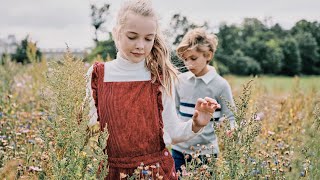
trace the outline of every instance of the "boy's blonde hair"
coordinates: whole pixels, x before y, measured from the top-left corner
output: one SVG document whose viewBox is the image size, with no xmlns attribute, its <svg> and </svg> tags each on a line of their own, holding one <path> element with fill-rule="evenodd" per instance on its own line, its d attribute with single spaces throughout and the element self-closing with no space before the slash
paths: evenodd
<svg viewBox="0 0 320 180">
<path fill-rule="evenodd" d="M 203 53 L 212 52 L 212 57 L 213 57 L 216 51 L 218 44 L 218 39 L 216 35 L 207 33 L 206 32 L 203 28 L 197 28 L 187 32 L 187 33 L 183 38 L 181 42 L 178 46 L 176 50 L 177 54 L 179 58 L 183 59 L 183 55 L 186 51 L 194 49 L 200 52 L 205 52 Z"/>
<path fill-rule="evenodd" d="M 172 90 L 173 82 L 172 80 L 176 78 L 177 74 L 176 70 L 170 61 L 170 52 L 166 44 L 162 33 L 159 29 L 158 21 L 157 16 L 152 6 L 151 1 L 147 0 L 130 0 L 125 2 L 124 3 L 118 13 L 115 29 L 114 29 L 117 33 L 114 33 L 119 35 L 118 31 L 119 32 L 126 20 L 128 13 L 132 12 L 142 16 L 149 17 L 153 17 L 157 25 L 157 31 L 155 37 L 153 46 L 149 56 L 146 59 L 146 66 L 153 76 L 152 77 L 152 83 L 159 79 L 159 81 L 169 95 L 172 95 Z M 115 42 L 115 43 L 117 47 L 117 42 Z"/>
</svg>

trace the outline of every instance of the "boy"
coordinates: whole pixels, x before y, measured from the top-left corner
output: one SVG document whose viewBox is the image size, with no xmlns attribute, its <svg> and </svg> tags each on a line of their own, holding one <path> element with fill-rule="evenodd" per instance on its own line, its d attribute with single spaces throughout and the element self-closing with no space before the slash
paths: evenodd
<svg viewBox="0 0 320 180">
<path fill-rule="evenodd" d="M 210 61 L 212 60 L 218 44 L 218 40 L 215 35 L 206 33 L 203 29 L 198 28 L 188 32 L 184 37 L 177 48 L 177 54 L 183 61 L 189 71 L 181 74 L 178 77 L 179 80 L 176 86 L 176 101 L 177 111 L 181 119 L 186 121 L 193 115 L 195 106 L 194 101 L 200 97 L 213 97 L 221 106 L 221 108 L 216 110 L 211 121 L 208 125 L 203 128 L 203 133 L 195 137 L 188 141 L 181 143 L 172 146 L 172 154 L 175 161 L 175 169 L 181 171 L 181 165 L 185 165 L 185 155 L 195 153 L 195 150 L 201 150 L 200 155 L 203 159 L 208 154 L 216 157 L 219 151 L 217 139 L 214 132 L 213 125 L 214 121 L 217 121 L 224 116 L 229 119 L 231 128 L 234 128 L 234 115 L 227 106 L 226 101 L 231 103 L 232 107 L 234 104 L 233 98 L 230 86 L 227 81 L 218 74 L 213 67 L 209 65 Z M 191 157 L 187 160 L 190 161 Z"/>
</svg>

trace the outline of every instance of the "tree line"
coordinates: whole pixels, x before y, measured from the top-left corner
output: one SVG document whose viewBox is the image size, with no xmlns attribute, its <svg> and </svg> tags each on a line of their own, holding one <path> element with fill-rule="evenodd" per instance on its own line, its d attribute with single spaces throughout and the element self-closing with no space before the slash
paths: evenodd
<svg viewBox="0 0 320 180">
<path fill-rule="evenodd" d="M 215 55 L 213 63 L 221 74 L 252 75 L 261 74 L 284 75 L 292 76 L 295 75 L 320 75 L 320 23 L 316 21 L 312 22 L 305 20 L 300 20 L 290 29 L 284 29 L 279 23 L 269 25 L 268 21 L 261 21 L 256 18 L 246 18 L 239 24 L 230 24 L 222 23 L 218 26 L 216 34 L 219 39 L 219 45 Z M 95 28 L 95 33 L 93 39 L 95 43 L 91 53 L 83 59 L 90 62 L 99 55 L 103 60 L 116 58 L 116 48 L 111 33 L 105 30 L 105 27 L 108 23 L 110 4 L 105 4 L 100 7 L 91 4 L 91 25 Z M 198 27 L 202 27 L 210 32 L 214 32 L 209 23 L 205 22 L 200 25 L 190 21 L 186 16 L 179 14 L 174 14 L 170 21 L 169 28 L 164 32 L 170 37 L 169 41 L 173 48 L 172 55 L 172 62 L 177 66 L 182 66 L 182 62 L 176 56 L 174 50 L 175 46 L 180 43 L 185 33 L 190 29 Z M 22 54 L 27 52 L 28 39 L 26 37 L 18 47 L 16 53 L 11 55 L 12 59 L 19 62 L 30 62 L 27 55 Z M 99 40 L 99 32 L 109 36 L 106 40 Z M 41 57 L 41 51 L 37 53 Z"/>
</svg>

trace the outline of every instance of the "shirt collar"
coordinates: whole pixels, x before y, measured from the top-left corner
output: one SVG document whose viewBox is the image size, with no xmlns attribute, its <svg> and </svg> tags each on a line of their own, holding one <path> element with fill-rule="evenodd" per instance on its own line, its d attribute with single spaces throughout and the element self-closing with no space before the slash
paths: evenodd
<svg viewBox="0 0 320 180">
<path fill-rule="evenodd" d="M 187 78 L 188 79 L 194 78 L 197 79 L 201 79 L 207 84 L 213 79 L 214 79 L 217 74 L 215 68 L 211 66 L 209 66 L 209 70 L 205 75 L 198 77 L 197 77 L 191 72 L 190 71 L 186 72 Z"/>
</svg>

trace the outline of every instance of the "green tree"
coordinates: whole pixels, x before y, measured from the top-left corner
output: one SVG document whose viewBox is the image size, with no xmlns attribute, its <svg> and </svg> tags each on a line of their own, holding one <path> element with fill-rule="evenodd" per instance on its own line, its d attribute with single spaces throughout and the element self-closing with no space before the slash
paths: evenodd
<svg viewBox="0 0 320 180">
<path fill-rule="evenodd" d="M 98 32 L 104 30 L 102 30 L 103 24 L 105 24 L 107 20 L 107 17 L 111 14 L 109 13 L 110 5 L 111 4 L 104 4 L 103 6 L 99 8 L 95 5 L 91 5 L 91 12 L 92 24 L 95 29 L 95 36 L 94 38 L 95 46 L 92 51 L 84 60 L 91 61 L 97 57 L 100 56 L 104 61 L 116 58 L 116 54 L 117 52 L 116 47 L 114 41 L 112 37 L 112 33 L 110 32 L 104 31 L 108 36 L 107 40 L 100 41 L 98 38 Z"/>
<path fill-rule="evenodd" d="M 320 74 L 320 69 L 319 65 L 320 63 L 319 56 L 319 52 L 318 54 L 319 48 L 316 39 L 313 37 L 311 33 L 307 32 L 299 32 L 295 37 L 298 43 L 302 61 L 302 73 L 307 74 Z"/>
<path fill-rule="evenodd" d="M 105 60 L 115 59 L 116 57 L 117 52 L 115 44 L 113 38 L 112 40 L 112 35 L 109 31 L 109 39 L 104 41 L 98 41 L 95 47 L 92 51 L 88 56 L 86 59 L 90 61 L 97 57 L 97 56 L 101 56 L 102 59 Z"/>
<path fill-rule="evenodd" d="M 241 29 L 236 26 L 237 25 L 232 25 L 228 26 L 227 24 L 221 24 L 219 27 L 218 40 L 219 38 L 219 46 L 216 53 L 218 54 L 233 55 L 233 54 L 236 50 L 240 49 L 242 44 Z"/>
<path fill-rule="evenodd" d="M 254 59 L 250 57 L 244 55 L 244 54 L 241 50 L 237 50 L 231 58 L 232 61 L 231 62 L 229 66 L 231 73 L 239 75 L 253 75 L 260 74 L 261 72 L 261 68 L 259 63 Z"/>
<path fill-rule="evenodd" d="M 301 20 L 297 22 L 291 30 L 291 33 L 294 35 L 298 35 L 296 34 L 307 32 L 311 33 L 313 37 L 314 37 L 317 42 L 318 46 L 320 43 L 320 23 L 315 21 L 314 22 L 310 22 L 305 20 Z"/>
<path fill-rule="evenodd" d="M 269 29 L 271 30 L 269 31 L 273 32 L 276 36 L 276 37 L 281 39 L 282 38 L 286 37 L 289 33 L 289 32 L 283 29 L 280 25 L 280 24 L 277 23 Z"/>
<path fill-rule="evenodd" d="M 29 36 L 26 36 L 26 38 L 24 38 L 18 46 L 15 52 L 15 53 L 12 54 L 12 58 L 14 61 L 19 62 L 24 64 L 33 62 L 38 61 L 38 62 L 41 61 L 42 55 L 42 54 L 36 45 L 36 42 L 32 42 L 29 40 Z"/>
<path fill-rule="evenodd" d="M 250 57 L 254 59 L 260 64 L 262 71 L 262 73 L 269 74 L 275 74 L 279 72 L 280 72 L 282 65 L 282 61 L 284 57 L 283 54 L 280 44 L 276 39 L 271 39 L 267 41 L 264 41 L 255 37 L 253 37 L 249 39 L 245 47 L 245 55 Z"/>
<path fill-rule="evenodd" d="M 208 24 L 209 23 L 205 22 L 201 25 L 198 25 L 194 23 L 189 21 L 189 19 L 185 16 L 178 13 L 172 16 L 170 23 L 170 27 L 167 31 L 168 35 L 174 39 L 171 40 L 173 45 L 178 45 L 181 41 L 185 34 L 191 29 L 198 28 L 196 27 L 201 27 L 207 30 L 208 30 Z"/>
<path fill-rule="evenodd" d="M 295 75 L 299 75 L 301 71 L 301 60 L 299 48 L 297 41 L 293 38 L 292 37 L 284 39 L 284 40 L 281 45 L 283 52 L 284 57 L 283 62 L 282 71 L 281 69 L 281 74 L 283 74 L 291 76 Z"/>
<path fill-rule="evenodd" d="M 92 24 L 95 29 L 95 35 L 94 40 L 97 44 L 98 40 L 99 42 L 98 37 L 98 32 L 101 31 L 102 31 L 103 24 L 105 23 L 109 14 L 110 4 L 103 4 L 102 8 L 101 6 L 100 8 L 93 4 L 91 4 L 91 14 Z"/>
<path fill-rule="evenodd" d="M 258 32 L 263 32 L 267 30 L 267 28 L 261 21 L 256 18 L 245 18 L 243 22 L 242 23 L 241 33 L 245 41 L 248 38 L 254 37 Z"/>
</svg>

